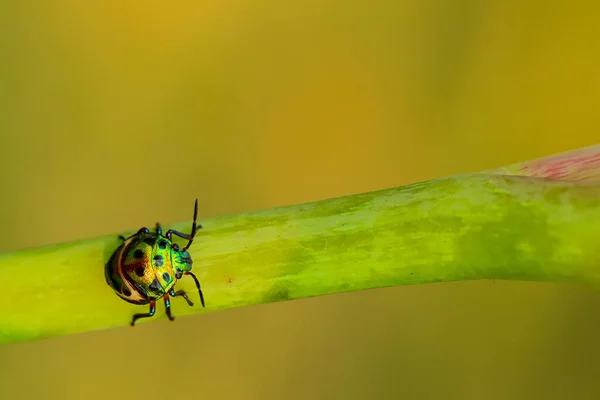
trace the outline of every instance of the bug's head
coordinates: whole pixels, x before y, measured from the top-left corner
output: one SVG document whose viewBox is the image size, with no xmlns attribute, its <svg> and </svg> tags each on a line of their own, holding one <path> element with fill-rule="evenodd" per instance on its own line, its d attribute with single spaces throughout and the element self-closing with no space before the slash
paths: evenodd
<svg viewBox="0 0 600 400">
<path fill-rule="evenodd" d="M 180 248 L 176 243 L 173 246 L 173 255 L 172 253 L 173 266 L 177 274 L 179 279 L 182 273 L 186 272 L 191 271 L 193 262 L 191 256 L 187 250 Z"/>
</svg>

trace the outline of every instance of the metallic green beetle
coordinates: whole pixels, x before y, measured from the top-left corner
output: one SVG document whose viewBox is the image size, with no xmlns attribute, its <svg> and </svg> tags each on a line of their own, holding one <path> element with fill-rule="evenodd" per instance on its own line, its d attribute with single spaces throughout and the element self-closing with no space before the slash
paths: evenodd
<svg viewBox="0 0 600 400">
<path fill-rule="evenodd" d="M 196 199 L 194 210 L 194 218 L 190 235 L 171 229 L 163 236 L 161 224 L 157 223 L 155 232 L 151 232 L 145 227 L 139 229 L 137 233 L 127 238 L 119 236 L 123 242 L 114 252 L 105 266 L 105 276 L 107 284 L 112 288 L 119 297 L 130 303 L 140 305 L 149 304 L 149 312 L 134 315 L 130 325 L 134 326 L 136 319 L 151 317 L 155 314 L 157 300 L 163 297 L 168 318 L 172 321 L 174 318 L 171 314 L 170 301 L 169 297 L 182 296 L 190 306 L 194 305 L 183 290 L 175 291 L 174 287 L 176 283 L 184 274 L 192 277 L 199 292 L 201 303 L 205 307 L 203 295 L 198 279 L 191 271 L 193 262 L 188 250 L 192 243 L 197 232 L 202 226 L 196 223 L 198 210 L 198 200 Z M 188 240 L 188 244 L 183 248 L 172 242 L 172 234 Z"/>
</svg>

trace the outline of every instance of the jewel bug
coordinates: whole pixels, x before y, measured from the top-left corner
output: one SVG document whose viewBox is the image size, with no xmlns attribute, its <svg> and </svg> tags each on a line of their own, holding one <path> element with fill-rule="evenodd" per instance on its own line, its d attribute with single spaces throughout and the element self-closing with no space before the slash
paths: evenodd
<svg viewBox="0 0 600 400">
<path fill-rule="evenodd" d="M 120 298 L 132 304 L 141 305 L 149 304 L 149 313 L 136 313 L 131 320 L 131 326 L 135 325 L 136 320 L 154 316 L 156 309 L 156 301 L 163 297 L 166 313 L 170 321 L 174 320 L 171 311 L 170 297 L 182 296 L 189 305 L 193 307 L 193 303 L 188 297 L 184 290 L 175 291 L 174 287 L 177 281 L 187 274 L 193 278 L 199 293 L 202 306 L 205 307 L 204 298 L 198 279 L 191 271 L 193 262 L 188 250 L 192 244 L 198 230 L 203 227 L 196 222 L 198 211 L 198 200 L 196 199 L 194 209 L 194 216 L 191 233 L 187 234 L 171 229 L 164 234 L 161 225 L 157 223 L 154 233 L 145 227 L 140 228 L 136 233 L 128 237 L 118 236 L 123 243 L 114 251 L 105 266 L 105 278 L 107 283 Z M 172 240 L 173 234 L 189 241 L 183 249 Z"/>
</svg>

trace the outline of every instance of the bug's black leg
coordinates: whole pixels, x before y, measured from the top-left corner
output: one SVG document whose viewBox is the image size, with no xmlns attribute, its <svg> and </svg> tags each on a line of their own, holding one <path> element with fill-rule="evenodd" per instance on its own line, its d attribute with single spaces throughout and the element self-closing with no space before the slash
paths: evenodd
<svg viewBox="0 0 600 400">
<path fill-rule="evenodd" d="M 188 244 L 182 249 L 182 251 L 186 251 L 191 245 L 198 230 L 203 228 L 202 225 L 198 224 L 194 227 L 195 231 L 193 235 L 191 235 L 171 229 L 166 233 L 167 239 L 171 240 L 173 234 L 182 238 L 188 240 Z"/>
<path fill-rule="evenodd" d="M 188 297 L 184 290 L 178 290 L 176 293 L 172 288 L 169 293 L 172 297 L 180 296 L 184 298 L 188 304 L 189 306 L 193 306 L 193 303 Z"/>
<path fill-rule="evenodd" d="M 175 235 L 190 241 L 194 239 L 193 238 L 192 236 L 185 233 L 183 233 L 173 229 L 170 229 L 166 234 L 167 237 L 169 238 L 173 237 L 170 235 L 174 234 L 176 234 Z"/>
<path fill-rule="evenodd" d="M 185 272 L 186 275 L 190 275 L 194 280 L 197 288 L 199 292 L 200 297 L 202 306 L 205 307 L 205 305 L 202 291 L 200 285 L 200 284 L 196 276 L 192 273 L 188 271 L 189 272 Z"/>
<path fill-rule="evenodd" d="M 149 229 L 145 227 L 141 228 L 134 234 L 128 237 L 127 238 L 122 235 L 119 235 L 118 237 L 119 239 L 124 241 L 134 236 L 141 234 L 145 234 L 149 233 Z"/>
<path fill-rule="evenodd" d="M 194 213 L 194 217 L 192 226 L 192 230 L 191 234 L 187 234 L 171 229 L 165 234 L 170 241 L 173 233 L 174 234 L 184 239 L 188 240 L 188 244 L 181 251 L 186 251 L 190 247 L 197 232 L 197 230 L 203 227 L 197 223 L 198 205 L 198 199 L 196 199 L 195 204 Z"/>
<path fill-rule="evenodd" d="M 156 308 L 156 304 L 153 300 L 151 303 L 150 301 L 149 312 L 147 313 L 139 313 L 134 315 L 132 320 L 131 322 L 131 326 L 134 326 L 137 319 L 144 318 L 146 318 L 154 316 Z"/>
<path fill-rule="evenodd" d="M 165 307 L 166 313 L 170 321 L 172 321 L 175 319 L 171 314 L 171 307 L 169 297 L 170 296 L 166 294 L 163 296 Z"/>
<path fill-rule="evenodd" d="M 158 221 L 156 224 L 156 232 L 158 235 L 162 235 L 162 228 L 160 223 Z"/>
</svg>

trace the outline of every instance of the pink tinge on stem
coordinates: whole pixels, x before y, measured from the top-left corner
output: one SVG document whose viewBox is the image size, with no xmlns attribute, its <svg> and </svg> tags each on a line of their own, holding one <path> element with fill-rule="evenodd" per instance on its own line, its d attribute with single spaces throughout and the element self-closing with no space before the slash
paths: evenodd
<svg viewBox="0 0 600 400">
<path fill-rule="evenodd" d="M 600 145 L 595 145 L 590 147 L 584 148 L 539 159 L 520 163 L 505 168 L 501 168 L 498 172 L 502 173 L 559 180 L 600 180 Z"/>
</svg>

